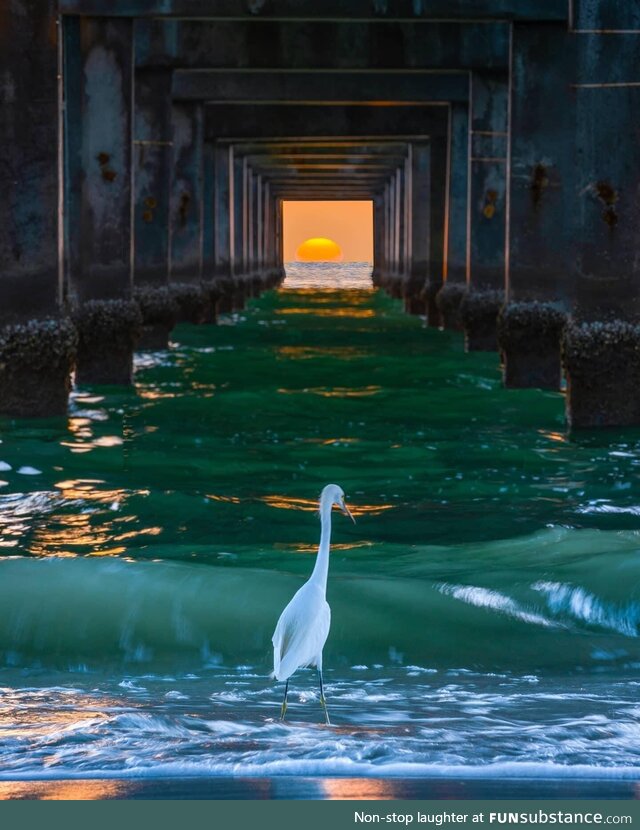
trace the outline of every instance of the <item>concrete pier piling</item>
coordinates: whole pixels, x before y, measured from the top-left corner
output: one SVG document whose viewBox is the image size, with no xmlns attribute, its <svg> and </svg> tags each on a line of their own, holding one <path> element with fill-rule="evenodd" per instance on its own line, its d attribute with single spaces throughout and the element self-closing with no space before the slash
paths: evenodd
<svg viewBox="0 0 640 830">
<path fill-rule="evenodd" d="M 574 148 L 565 138 L 575 133 L 574 93 L 569 83 L 574 67 L 574 40 L 564 25 L 556 23 L 529 23 L 513 25 L 511 57 L 510 112 L 508 269 L 506 283 L 506 304 L 499 322 L 499 344 L 502 358 L 504 382 L 507 387 L 535 387 L 559 389 L 561 381 L 560 343 L 567 312 L 571 310 L 571 228 L 568 219 L 572 213 Z"/>
<path fill-rule="evenodd" d="M 53 415 L 65 412 L 72 366 L 78 383 L 131 383 L 134 347 L 164 348 L 175 321 L 210 322 L 283 281 L 282 203 L 288 199 L 365 199 L 373 202 L 374 285 L 401 300 L 407 313 L 424 315 L 429 326 L 463 330 L 468 350 L 500 351 L 505 386 L 558 389 L 567 376 L 567 420 L 573 429 L 640 424 L 635 355 L 640 348 L 639 220 L 640 154 L 636 122 L 640 104 L 637 70 L 640 20 L 632 5 L 605 0 L 496 0 L 360 3 L 271 0 L 269 4 L 197 0 L 16 0 L 0 14 L 0 186 L 0 414 Z"/>
<path fill-rule="evenodd" d="M 133 350 L 139 334 L 139 308 L 132 298 L 133 276 L 133 115 L 134 55 L 133 23 L 132 19 L 64 17 L 65 175 L 64 200 L 66 256 L 66 291 L 79 335 L 75 378 L 79 384 L 95 383 L 131 384 Z"/>
<path fill-rule="evenodd" d="M 470 118 L 469 163 L 467 280 L 469 288 L 461 304 L 460 310 L 465 334 L 465 343 L 468 351 L 497 351 L 497 317 L 504 300 L 507 197 L 508 107 L 508 76 L 501 72 L 479 72 L 473 73 L 470 79 Z"/>
<path fill-rule="evenodd" d="M 76 333 L 62 313 L 63 290 L 60 266 L 60 238 L 59 217 L 62 172 L 58 152 L 60 136 L 58 63 L 60 46 L 55 3 L 18 0 L 0 11 L 0 225 L 0 414 L 10 416 L 60 415 L 65 413 L 76 349 Z"/>
</svg>

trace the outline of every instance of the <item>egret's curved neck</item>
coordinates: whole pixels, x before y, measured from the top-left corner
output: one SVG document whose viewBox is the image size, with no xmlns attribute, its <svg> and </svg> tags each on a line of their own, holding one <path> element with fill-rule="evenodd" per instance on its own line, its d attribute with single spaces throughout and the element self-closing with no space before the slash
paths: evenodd
<svg viewBox="0 0 640 830">
<path fill-rule="evenodd" d="M 322 503 L 320 508 L 321 522 L 321 537 L 315 566 L 309 581 L 314 581 L 320 585 L 325 592 L 327 583 L 329 560 L 329 555 L 331 531 L 331 518 L 332 504 L 330 501 Z"/>
</svg>

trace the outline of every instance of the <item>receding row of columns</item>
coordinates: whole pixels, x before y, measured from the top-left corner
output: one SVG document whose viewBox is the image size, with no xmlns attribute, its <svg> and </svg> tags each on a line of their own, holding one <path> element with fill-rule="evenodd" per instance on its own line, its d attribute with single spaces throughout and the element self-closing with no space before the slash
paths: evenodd
<svg viewBox="0 0 640 830">
<path fill-rule="evenodd" d="M 177 319 L 207 323 L 282 280 L 282 200 L 294 198 L 372 199 L 374 206 L 374 283 L 403 300 L 406 312 L 425 315 L 429 325 L 463 330 L 468 350 L 500 350 L 506 386 L 559 388 L 564 367 L 569 419 L 575 427 L 640 423 L 638 312 L 640 150 L 634 131 L 640 92 L 634 72 L 638 32 L 607 0 L 568 7 L 564 20 L 542 0 L 528 4 L 529 13 L 492 14 L 490 0 L 483 7 L 491 20 L 331 20 L 312 24 L 334 28 L 333 50 L 311 44 L 303 20 L 230 20 L 161 20 L 164 10 L 115 15 L 111 3 L 92 0 L 101 13 L 78 14 L 69 0 L 61 16 L 53 0 L 16 0 L 0 27 L 3 162 L 0 178 L 5 194 L 0 225 L 0 411 L 16 414 L 63 411 L 68 370 L 73 361 L 79 382 L 130 382 L 134 346 L 162 347 Z M 392 28 L 403 48 L 379 51 Z"/>
</svg>

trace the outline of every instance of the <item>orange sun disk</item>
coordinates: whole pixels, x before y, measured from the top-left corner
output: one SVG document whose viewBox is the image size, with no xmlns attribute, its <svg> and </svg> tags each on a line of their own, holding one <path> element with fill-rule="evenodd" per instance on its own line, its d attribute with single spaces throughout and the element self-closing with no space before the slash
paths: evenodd
<svg viewBox="0 0 640 830">
<path fill-rule="evenodd" d="M 316 237 L 305 240 L 297 249 L 296 254 L 297 260 L 303 262 L 314 262 L 327 261 L 334 262 L 341 261 L 343 254 L 342 250 L 338 244 L 330 239 L 322 237 Z"/>
</svg>

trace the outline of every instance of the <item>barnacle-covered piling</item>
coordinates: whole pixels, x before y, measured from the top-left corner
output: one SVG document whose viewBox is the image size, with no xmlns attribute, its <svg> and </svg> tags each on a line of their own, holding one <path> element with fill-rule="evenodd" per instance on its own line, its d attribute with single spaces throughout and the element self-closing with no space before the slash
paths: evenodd
<svg viewBox="0 0 640 830">
<path fill-rule="evenodd" d="M 73 320 L 78 332 L 78 347 L 76 369 L 76 380 L 78 384 L 100 384 L 131 385 L 133 375 L 133 353 L 142 331 L 143 321 L 141 309 L 135 300 L 118 299 L 116 300 L 90 300 L 73 311 Z"/>
<path fill-rule="evenodd" d="M 515 302 L 504 305 L 498 316 L 498 341 L 503 363 L 503 375 L 504 385 L 509 388 L 530 388 L 559 389 L 561 381 L 561 336 L 566 320 L 566 314 L 551 303 L 535 302 Z"/>
<path fill-rule="evenodd" d="M 70 377 L 76 357 L 77 333 L 72 323 L 66 318 L 45 318 L 6 326 L 0 330 L 0 413 L 16 417 L 45 417 L 60 416 L 66 413 L 71 384 Z"/>
<path fill-rule="evenodd" d="M 567 380 L 567 418 L 571 428 L 618 427 L 640 425 L 640 325 L 620 320 L 614 321 L 574 323 L 566 327 L 562 344 L 562 357 Z"/>
</svg>

